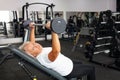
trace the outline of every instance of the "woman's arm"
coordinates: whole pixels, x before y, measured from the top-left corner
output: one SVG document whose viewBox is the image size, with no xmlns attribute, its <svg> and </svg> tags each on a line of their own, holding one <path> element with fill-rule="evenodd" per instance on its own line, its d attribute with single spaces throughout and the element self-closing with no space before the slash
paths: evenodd
<svg viewBox="0 0 120 80">
<path fill-rule="evenodd" d="M 20 48 L 26 52 L 26 53 L 35 57 L 39 54 L 40 54 L 42 50 L 42 46 L 38 43 L 35 42 L 35 35 L 34 31 L 35 25 L 34 27 L 34 22 L 31 22 L 29 25 L 31 31 L 30 36 L 30 41 L 26 43 L 24 43 L 24 45 L 20 47 Z"/>
<path fill-rule="evenodd" d="M 53 32 L 52 33 L 52 50 L 49 54 L 48 56 L 49 60 L 53 62 L 57 57 L 61 50 L 61 48 L 59 38 L 57 34 Z"/>
<path fill-rule="evenodd" d="M 48 56 L 49 60 L 53 62 L 57 57 L 61 50 L 60 41 L 59 42 L 59 37 L 56 33 L 52 31 L 52 50 L 49 54 Z M 49 21 L 46 25 L 46 28 L 50 29 L 50 23 Z"/>
<path fill-rule="evenodd" d="M 30 38 L 30 42 L 35 43 L 35 30 L 34 32 L 35 29 L 34 22 L 32 22 L 29 24 L 30 30 L 31 28 Z"/>
</svg>

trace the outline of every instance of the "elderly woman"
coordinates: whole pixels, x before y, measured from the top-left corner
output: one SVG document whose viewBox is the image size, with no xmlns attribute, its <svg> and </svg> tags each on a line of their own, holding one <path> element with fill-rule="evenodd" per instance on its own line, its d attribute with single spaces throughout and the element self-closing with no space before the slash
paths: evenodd
<svg viewBox="0 0 120 80">
<path fill-rule="evenodd" d="M 61 47 L 58 35 L 54 32 L 52 30 L 52 47 L 41 47 L 43 46 L 35 42 L 34 26 L 34 24 L 32 21 L 29 25 L 29 26 L 31 29 L 30 37 L 30 41 L 23 44 L 20 48 L 25 51 L 25 52 L 31 56 L 36 58 L 40 63 L 46 67 L 51 69 L 57 72 L 63 76 L 67 77 L 68 78 L 73 78 L 77 77 L 78 78 L 82 76 L 87 75 L 88 78 L 86 79 L 91 80 L 95 80 L 95 68 L 93 66 L 76 63 L 72 63 L 74 62 L 69 58 L 65 56 L 62 54 L 61 53 Z M 49 29 L 50 29 L 50 23 L 49 21 L 46 25 L 46 28 Z"/>
</svg>

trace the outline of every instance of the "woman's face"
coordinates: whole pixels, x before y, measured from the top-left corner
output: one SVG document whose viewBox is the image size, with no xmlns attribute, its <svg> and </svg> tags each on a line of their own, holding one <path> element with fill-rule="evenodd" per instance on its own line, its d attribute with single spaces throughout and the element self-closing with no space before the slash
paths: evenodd
<svg viewBox="0 0 120 80">
<path fill-rule="evenodd" d="M 42 52 L 42 46 L 38 43 L 34 43 L 30 42 L 24 45 L 24 51 L 29 54 L 35 57 Z"/>
</svg>

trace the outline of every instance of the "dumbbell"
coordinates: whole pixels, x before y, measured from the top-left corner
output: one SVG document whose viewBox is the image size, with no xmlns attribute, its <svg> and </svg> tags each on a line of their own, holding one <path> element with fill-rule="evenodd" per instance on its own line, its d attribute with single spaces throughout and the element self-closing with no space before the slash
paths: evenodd
<svg viewBox="0 0 120 80">
<path fill-rule="evenodd" d="M 59 17 L 55 18 L 51 20 L 50 21 L 51 25 L 50 26 L 52 31 L 58 34 L 59 34 L 65 31 L 66 27 L 66 23 L 65 20 Z M 32 21 L 28 20 L 26 21 L 24 21 L 23 25 L 24 27 L 28 27 L 29 25 Z M 45 26 L 45 24 L 35 24 L 36 26 L 41 25 L 41 26 Z"/>
</svg>

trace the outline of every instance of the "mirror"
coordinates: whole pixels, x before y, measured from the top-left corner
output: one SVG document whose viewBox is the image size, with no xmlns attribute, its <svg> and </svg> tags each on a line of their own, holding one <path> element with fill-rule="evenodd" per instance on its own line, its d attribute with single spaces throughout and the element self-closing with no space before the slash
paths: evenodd
<svg viewBox="0 0 120 80">
<path fill-rule="evenodd" d="M 24 33 L 24 28 L 22 26 L 22 11 L 0 11 L 0 38 L 12 38 L 23 37 Z M 38 24 L 43 24 L 45 23 L 45 19 L 46 15 L 45 16 L 45 11 L 30 11 L 29 14 L 29 19 L 33 21 Z M 36 26 L 35 29 L 35 33 L 36 37 L 40 38 L 41 37 L 43 36 L 44 38 L 44 27 L 42 26 Z M 63 11 L 54 11 L 54 15 L 52 16 L 56 17 L 58 16 L 63 18 Z"/>
<path fill-rule="evenodd" d="M 92 24 L 94 19 L 99 17 L 99 12 L 81 12 L 77 11 L 79 12 L 66 12 L 67 22 L 71 17 L 77 26 L 78 25 L 79 25 L 80 22 L 77 20 L 83 20 L 84 24 L 84 25 L 81 24 L 82 28 L 84 26 L 85 28 L 85 26 L 92 27 L 90 24 Z"/>
<path fill-rule="evenodd" d="M 99 12 L 83 12 L 75 11 L 77 12 L 67 11 L 66 14 L 67 22 L 67 26 L 66 31 L 68 35 L 68 37 L 71 37 L 71 35 L 73 39 L 77 34 L 79 31 L 81 35 L 82 34 L 89 35 L 88 32 L 89 34 L 88 29 L 93 29 L 93 27 L 96 27 L 96 22 L 97 24 L 96 19 L 97 21 L 99 14 L 98 16 Z"/>
<path fill-rule="evenodd" d="M 0 38 L 7 38 L 14 37 L 14 29 L 12 24 L 10 23 L 12 22 L 14 17 L 13 16 L 13 11 L 0 11 Z"/>
</svg>

